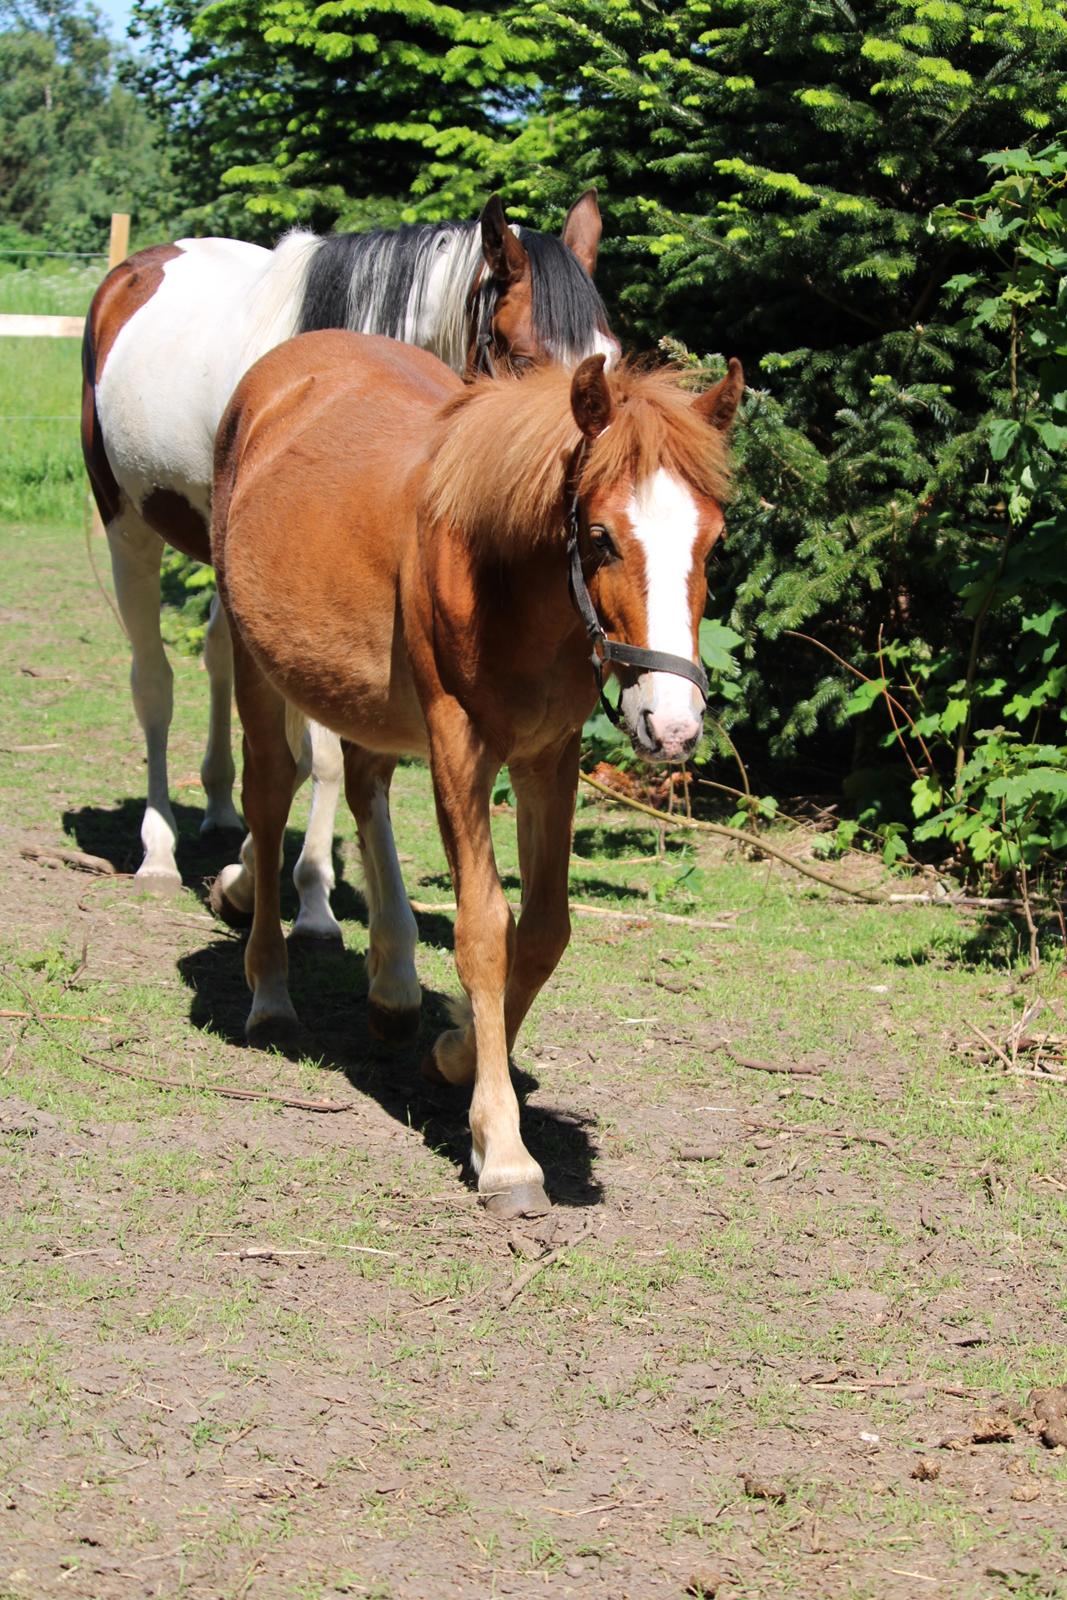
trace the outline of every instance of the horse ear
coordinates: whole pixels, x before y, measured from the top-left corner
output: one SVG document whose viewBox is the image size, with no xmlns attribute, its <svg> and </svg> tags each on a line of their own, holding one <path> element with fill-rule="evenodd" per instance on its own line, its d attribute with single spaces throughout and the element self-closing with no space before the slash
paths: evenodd
<svg viewBox="0 0 1067 1600">
<path fill-rule="evenodd" d="M 503 288 L 511 285 L 529 272 L 529 259 L 524 247 L 508 225 L 503 206 L 498 194 L 494 194 L 485 205 L 480 220 L 483 255 L 491 275 Z"/>
<path fill-rule="evenodd" d="M 571 408 L 580 431 L 587 440 L 592 441 L 608 427 L 614 414 L 614 404 L 605 369 L 606 356 L 602 352 L 586 358 L 575 371 L 571 386 Z"/>
<path fill-rule="evenodd" d="M 590 188 L 573 204 L 567 214 L 561 234 L 562 242 L 571 250 L 591 278 L 595 272 L 598 249 L 602 231 L 602 221 L 595 188 Z"/>
<path fill-rule="evenodd" d="M 744 390 L 744 376 L 740 361 L 736 358 L 730 358 L 726 375 L 716 384 L 695 399 L 693 408 L 713 427 L 725 434 L 730 430 Z"/>
</svg>

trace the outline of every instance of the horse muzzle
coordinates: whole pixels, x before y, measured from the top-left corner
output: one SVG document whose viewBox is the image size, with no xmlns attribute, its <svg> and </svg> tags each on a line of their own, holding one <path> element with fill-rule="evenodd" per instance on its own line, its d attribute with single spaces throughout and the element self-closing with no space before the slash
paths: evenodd
<svg viewBox="0 0 1067 1600">
<path fill-rule="evenodd" d="M 663 674 L 644 674 L 630 687 L 623 690 L 620 703 L 622 718 L 635 752 L 650 763 L 677 763 L 686 760 L 693 752 L 701 736 L 703 725 L 703 697 L 690 689 L 681 679 L 668 680 L 669 690 L 665 693 L 656 681 L 664 678 Z"/>
</svg>

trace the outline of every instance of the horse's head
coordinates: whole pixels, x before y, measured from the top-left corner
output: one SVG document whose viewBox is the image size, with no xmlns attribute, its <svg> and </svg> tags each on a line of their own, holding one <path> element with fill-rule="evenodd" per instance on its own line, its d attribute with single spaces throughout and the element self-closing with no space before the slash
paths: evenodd
<svg viewBox="0 0 1067 1600">
<path fill-rule="evenodd" d="M 592 353 L 601 352 L 614 359 L 619 347 L 609 329 L 605 309 L 592 280 L 602 228 L 595 190 L 589 189 L 570 207 L 560 237 L 509 224 L 498 194 L 491 197 L 481 214 L 480 227 L 484 268 L 477 282 L 468 359 L 468 375 L 506 370 L 518 372 L 530 366 L 551 363 L 573 366 Z"/>
<path fill-rule="evenodd" d="M 698 662 L 698 630 L 707 594 L 706 562 L 725 525 L 720 501 L 726 476 L 725 441 L 744 388 L 741 363 L 731 359 L 725 378 L 692 400 L 681 393 L 675 380 L 653 374 L 613 377 L 605 371 L 604 356 L 593 356 L 578 366 L 571 383 L 571 408 L 583 438 L 578 486 L 578 547 L 592 603 L 608 639 L 693 663 Z M 648 761 L 681 761 L 691 753 L 701 734 L 704 700 L 698 685 L 662 664 L 615 666 L 621 682 L 621 717 L 636 751 Z"/>
</svg>

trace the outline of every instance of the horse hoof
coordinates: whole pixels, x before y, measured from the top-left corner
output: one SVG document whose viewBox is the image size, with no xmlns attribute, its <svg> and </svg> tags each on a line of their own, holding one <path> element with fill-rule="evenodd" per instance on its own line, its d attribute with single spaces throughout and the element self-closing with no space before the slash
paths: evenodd
<svg viewBox="0 0 1067 1600">
<path fill-rule="evenodd" d="M 135 888 L 140 892 L 146 893 L 159 897 L 169 897 L 177 894 L 182 888 L 181 876 L 176 871 L 157 868 L 142 868 L 135 874 L 134 881 Z"/>
<path fill-rule="evenodd" d="M 245 1028 L 246 1041 L 249 1047 L 261 1050 L 276 1049 L 285 1053 L 293 1047 L 299 1035 L 299 1021 L 294 1017 L 265 1015 L 254 1019 L 250 1018 Z"/>
<path fill-rule="evenodd" d="M 545 1215 L 551 1210 L 551 1204 L 542 1185 L 537 1183 L 526 1183 L 503 1190 L 480 1194 L 479 1200 L 489 1214 L 500 1220 L 511 1220 L 524 1217 L 537 1217 Z"/>
<path fill-rule="evenodd" d="M 236 841 L 242 841 L 247 831 L 239 820 L 223 820 L 217 821 L 205 818 L 200 826 L 199 833 L 200 838 L 207 843 L 225 843 L 229 845 Z"/>
<path fill-rule="evenodd" d="M 369 1031 L 375 1039 L 387 1044 L 401 1044 L 409 1041 L 418 1033 L 422 1013 L 418 1008 L 401 1010 L 386 1007 L 369 1000 L 367 1018 Z"/>
<path fill-rule="evenodd" d="M 343 951 L 344 946 L 343 936 L 339 928 L 335 931 L 326 929 L 320 930 L 301 926 L 298 921 L 292 927 L 287 937 L 287 942 L 291 947 L 304 948 L 313 951 Z"/>
<path fill-rule="evenodd" d="M 423 1056 L 420 1065 L 420 1076 L 424 1084 L 436 1088 L 452 1088 L 438 1067 L 432 1049 Z"/>
<path fill-rule="evenodd" d="M 239 931 L 244 931 L 251 927 L 253 919 L 253 913 L 240 908 L 227 896 L 223 887 L 220 874 L 211 884 L 208 899 L 210 908 L 214 915 L 227 925 Z"/>
</svg>

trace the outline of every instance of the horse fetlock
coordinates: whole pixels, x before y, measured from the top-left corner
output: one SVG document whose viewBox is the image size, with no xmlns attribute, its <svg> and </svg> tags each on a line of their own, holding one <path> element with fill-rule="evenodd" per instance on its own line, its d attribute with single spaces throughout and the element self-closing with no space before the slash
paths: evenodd
<svg viewBox="0 0 1067 1600">
<path fill-rule="evenodd" d="M 327 902 L 320 901 L 314 903 L 302 902 L 300 908 L 289 935 L 290 943 L 330 943 L 343 946 L 342 929 Z"/>
<path fill-rule="evenodd" d="M 228 790 L 224 795 L 213 796 L 209 793 L 206 798 L 205 814 L 200 827 L 201 837 L 235 832 L 243 838 L 246 831 L 243 820 L 233 804 L 231 794 Z"/>
<path fill-rule="evenodd" d="M 329 898 L 335 882 L 332 868 L 324 862 L 307 859 L 303 853 L 294 868 L 293 879 L 299 898 L 299 910 L 290 935 L 291 940 L 343 942 L 341 928 L 330 907 Z"/>
<path fill-rule="evenodd" d="M 169 893 L 181 887 L 181 880 L 175 857 L 175 848 L 177 840 L 177 828 L 169 808 L 148 806 L 143 820 L 141 834 L 144 856 L 135 876 L 138 887 L 157 893 Z"/>
</svg>

